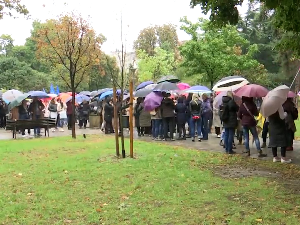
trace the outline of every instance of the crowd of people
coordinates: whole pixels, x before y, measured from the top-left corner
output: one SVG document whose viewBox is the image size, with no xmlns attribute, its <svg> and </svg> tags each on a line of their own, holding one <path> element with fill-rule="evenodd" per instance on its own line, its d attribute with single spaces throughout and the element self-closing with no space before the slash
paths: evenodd
<svg viewBox="0 0 300 225">
<path fill-rule="evenodd" d="M 226 95 L 222 97 L 222 104 L 217 107 L 213 105 L 214 95 L 191 93 L 187 96 L 183 95 L 172 99 L 169 93 L 163 93 L 163 99 L 160 106 L 149 112 L 144 107 L 144 102 L 145 98 L 136 98 L 134 105 L 134 111 L 135 125 L 138 136 L 150 135 L 154 141 L 164 141 L 185 140 L 189 138 L 194 142 L 207 141 L 214 126 L 215 137 L 220 138 L 220 146 L 222 146 L 227 154 L 235 154 L 236 143 L 235 136 L 239 145 L 245 145 L 244 153 L 250 155 L 250 133 L 252 136 L 252 142 L 255 146 L 259 157 L 266 157 L 263 153 L 262 149 L 267 147 L 272 148 L 273 158 L 274 162 L 280 161 L 286 163 L 291 162 L 286 157 L 286 151 L 293 151 L 293 143 L 296 127 L 294 122 L 298 117 L 298 111 L 293 102 L 293 98 L 288 98 L 279 111 L 265 119 L 259 112 L 262 99 L 255 99 L 247 97 L 242 97 L 240 101 L 236 99 L 231 91 L 228 91 Z M 53 98 L 48 102 L 35 97 L 31 101 L 23 100 L 22 104 L 16 107 L 17 111 L 11 110 L 11 118 L 16 119 L 37 119 L 46 117 L 56 119 L 56 128 L 51 131 L 64 131 L 64 126 L 67 125 L 68 129 L 72 129 L 72 113 L 73 109 L 71 100 L 66 103 L 62 101 L 59 97 Z M 80 129 L 86 129 L 88 122 L 90 113 L 95 109 L 100 116 L 101 128 L 105 134 L 114 133 L 114 127 L 113 123 L 114 113 L 114 106 L 112 98 L 108 97 L 101 101 L 96 103 L 84 101 L 80 104 L 76 104 L 76 120 Z M 115 106 L 119 116 L 118 121 L 120 125 L 121 116 L 130 112 L 127 109 L 129 108 L 128 99 L 121 103 L 118 99 Z M 5 127 L 7 110 L 7 105 L 2 101 L 0 101 L 0 127 Z M 40 129 L 34 129 L 34 135 L 38 137 L 41 136 Z M 277 158 L 277 148 L 281 147 L 281 158 Z M 22 135 L 26 137 L 25 130 L 21 130 Z M 261 133 L 263 142 L 261 144 L 259 137 Z M 269 143 L 267 143 L 267 137 L 269 134 Z"/>
<path fill-rule="evenodd" d="M 175 140 L 174 134 L 178 134 L 177 140 L 185 140 L 190 137 L 192 142 L 199 141 L 199 142 L 208 140 L 208 135 L 214 126 L 216 137 L 220 138 L 220 144 L 225 150 L 226 154 L 235 154 L 235 137 L 237 137 L 238 144 L 245 146 L 244 153 L 250 156 L 250 133 L 252 136 L 252 143 L 254 143 L 259 157 L 266 157 L 262 150 L 267 147 L 272 148 L 272 152 L 274 157 L 273 162 L 280 161 L 284 163 L 288 163 L 292 161 L 286 158 L 286 151 L 293 150 L 293 142 L 296 129 L 294 121 L 298 118 L 298 111 L 293 102 L 293 98 L 288 98 L 284 104 L 282 110 L 272 115 L 268 118 L 264 118 L 259 112 L 262 99 L 255 99 L 247 97 L 242 97 L 240 102 L 234 98 L 232 91 L 228 91 L 226 96 L 223 96 L 221 105 L 217 108 L 213 108 L 213 97 L 206 94 L 190 94 L 186 97 L 182 96 L 172 99 L 169 93 L 165 93 L 161 105 L 152 111 L 146 111 L 143 103 L 145 98 L 137 98 L 134 108 L 135 125 L 137 130 L 138 136 L 143 136 L 147 135 L 152 136 L 153 140 L 160 141 Z M 113 133 L 114 131 L 112 124 L 113 114 L 113 105 L 111 99 L 107 99 L 104 103 L 104 123 L 105 133 Z M 281 147 L 281 160 L 277 156 L 277 148 Z M 261 133 L 263 142 L 261 145 L 259 137 Z M 267 145 L 267 137 L 269 134 L 269 142 Z"/>
</svg>

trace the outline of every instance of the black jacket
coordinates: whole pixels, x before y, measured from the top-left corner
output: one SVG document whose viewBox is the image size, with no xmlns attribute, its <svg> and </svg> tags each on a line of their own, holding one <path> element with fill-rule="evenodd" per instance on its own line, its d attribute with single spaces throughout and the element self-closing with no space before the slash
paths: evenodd
<svg viewBox="0 0 300 225">
<path fill-rule="evenodd" d="M 226 128 L 236 128 L 238 124 L 237 119 L 237 113 L 239 109 L 238 105 L 235 102 L 232 98 L 227 96 L 223 96 L 222 100 L 223 108 L 228 107 L 229 112 L 229 116 L 227 121 L 223 121 L 223 127 Z"/>
<path fill-rule="evenodd" d="M 177 123 L 180 124 L 185 124 L 187 120 L 187 116 L 186 115 L 187 111 L 187 107 L 185 103 L 183 101 L 179 101 L 175 107 L 175 111 L 177 115 Z"/>
<path fill-rule="evenodd" d="M 199 100 L 195 101 L 191 100 L 193 101 L 190 101 L 189 105 L 189 109 L 191 113 L 191 116 L 197 116 L 201 117 L 202 113 L 202 102 Z"/>
<path fill-rule="evenodd" d="M 114 112 L 114 107 L 108 102 L 107 102 L 104 107 L 104 120 L 106 121 L 110 121 L 108 122 L 112 121 L 113 116 Z"/>
<path fill-rule="evenodd" d="M 164 98 L 162 101 L 161 107 L 162 117 L 163 118 L 174 117 L 175 115 L 174 111 L 175 109 L 175 105 L 172 99 L 168 98 Z"/>
</svg>

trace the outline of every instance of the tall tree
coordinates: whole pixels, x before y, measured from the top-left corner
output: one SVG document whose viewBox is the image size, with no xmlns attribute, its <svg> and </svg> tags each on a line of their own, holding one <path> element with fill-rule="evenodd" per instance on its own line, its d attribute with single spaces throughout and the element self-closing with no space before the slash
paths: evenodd
<svg viewBox="0 0 300 225">
<path fill-rule="evenodd" d="M 242 5 L 246 0 L 191 0 L 189 4 L 193 7 L 197 5 L 201 6 L 202 10 L 204 14 L 210 13 L 210 20 L 214 22 L 215 24 L 223 26 L 227 25 L 228 23 L 233 24 L 237 24 L 239 20 L 239 13 L 237 7 Z M 274 21 L 277 27 L 281 27 L 287 31 L 300 32 L 300 15 L 298 12 L 300 5 L 300 1 L 283 0 L 279 1 L 271 0 L 250 0 L 250 2 L 259 2 L 263 5 L 270 10 L 274 10 L 275 19 Z"/>
<path fill-rule="evenodd" d="M 211 87 L 220 78 L 234 74 L 240 74 L 247 70 L 257 68 L 257 72 L 261 71 L 261 67 L 264 67 L 260 63 L 253 59 L 253 54 L 258 49 L 256 45 L 249 45 L 248 41 L 239 35 L 236 27 L 228 25 L 220 29 L 214 27 L 210 27 L 209 21 L 201 19 L 196 23 L 194 24 L 187 20 L 187 17 L 180 20 L 184 23 L 181 27 L 187 34 L 191 35 L 192 39 L 184 43 L 180 48 L 180 52 L 184 59 L 182 66 L 187 68 L 187 73 L 191 75 L 199 74 L 202 78 L 202 81 L 209 83 Z M 242 47 L 248 45 L 248 51 L 243 54 Z M 255 79 L 255 77 L 248 77 L 251 79 Z M 204 33 L 200 33 L 201 29 Z"/>
<path fill-rule="evenodd" d="M 149 56 L 146 52 L 142 50 L 138 51 L 138 59 L 139 57 L 138 66 L 139 70 L 138 72 L 139 76 L 138 77 L 140 82 L 150 80 L 157 81 L 161 76 L 170 74 L 174 72 L 176 67 L 176 63 L 174 58 L 174 54 L 158 47 L 154 49 L 155 55 L 153 56 Z"/>
<path fill-rule="evenodd" d="M 25 6 L 26 5 L 21 4 L 21 0 L 0 0 L 0 19 L 3 19 L 4 15 L 8 15 L 11 16 L 13 15 L 12 11 L 16 11 L 18 13 L 26 15 L 29 13 Z"/>
<path fill-rule="evenodd" d="M 0 55 L 8 56 L 10 55 L 13 48 L 14 47 L 13 42 L 13 38 L 9 35 L 2 34 L 0 37 Z"/>
<path fill-rule="evenodd" d="M 134 48 L 137 52 L 139 50 L 143 50 L 150 56 L 154 56 L 156 47 L 159 47 L 167 51 L 171 51 L 176 52 L 176 51 L 178 47 L 178 38 L 176 28 L 174 25 L 170 24 L 165 24 L 161 26 L 152 26 L 145 28 L 141 30 L 137 39 L 134 43 Z"/>
<path fill-rule="evenodd" d="M 64 80 L 68 87 L 72 90 L 73 96 L 73 110 L 72 133 L 72 137 L 76 139 L 75 126 L 75 94 L 77 88 L 83 80 L 88 78 L 88 73 L 95 64 L 99 63 L 101 53 L 100 48 L 105 39 L 102 35 L 96 35 L 95 31 L 90 26 L 83 18 L 72 15 L 61 16 L 58 20 L 48 20 L 39 31 L 35 38 L 38 48 L 38 56 L 51 62 L 53 66 L 61 68 L 61 73 L 59 73 L 60 78 Z"/>
</svg>

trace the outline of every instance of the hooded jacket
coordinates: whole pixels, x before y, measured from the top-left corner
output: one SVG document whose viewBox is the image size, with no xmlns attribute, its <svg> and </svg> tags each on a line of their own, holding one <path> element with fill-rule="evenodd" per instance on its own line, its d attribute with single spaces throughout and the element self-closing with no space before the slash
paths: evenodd
<svg viewBox="0 0 300 225">
<path fill-rule="evenodd" d="M 227 121 L 223 121 L 223 127 L 226 128 L 236 128 L 238 123 L 237 120 L 237 113 L 239 109 L 238 105 L 235 102 L 231 97 L 227 96 L 223 96 L 222 100 L 223 108 L 228 107 L 229 112 L 229 116 Z"/>
<path fill-rule="evenodd" d="M 175 116 L 174 111 L 175 109 L 175 105 L 172 99 L 170 98 L 164 98 L 162 101 L 161 108 L 162 118 L 174 117 Z"/>
</svg>

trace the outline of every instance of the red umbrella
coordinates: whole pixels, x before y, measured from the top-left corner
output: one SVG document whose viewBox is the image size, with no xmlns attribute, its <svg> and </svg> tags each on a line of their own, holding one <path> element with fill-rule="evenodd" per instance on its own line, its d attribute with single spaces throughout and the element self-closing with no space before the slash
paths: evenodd
<svg viewBox="0 0 300 225">
<path fill-rule="evenodd" d="M 250 84 L 242 87 L 235 91 L 236 96 L 243 97 L 265 97 L 268 93 L 268 89 L 262 86 L 254 84 Z"/>
<path fill-rule="evenodd" d="M 288 98 L 292 98 L 296 97 L 296 94 L 294 92 L 290 91 L 288 93 Z"/>
</svg>

